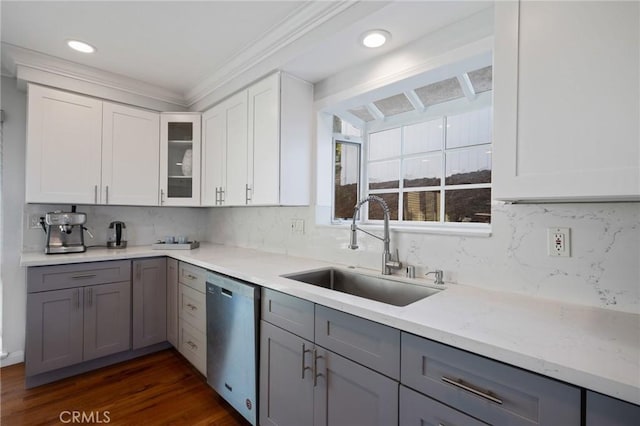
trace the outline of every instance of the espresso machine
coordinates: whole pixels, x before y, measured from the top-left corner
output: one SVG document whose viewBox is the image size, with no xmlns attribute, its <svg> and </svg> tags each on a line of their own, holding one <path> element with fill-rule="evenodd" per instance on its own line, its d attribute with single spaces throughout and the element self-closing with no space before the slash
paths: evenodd
<svg viewBox="0 0 640 426">
<path fill-rule="evenodd" d="M 93 237 L 84 226 L 86 222 L 86 214 L 75 212 L 75 206 L 73 206 L 71 212 L 54 211 L 46 214 L 42 223 L 46 234 L 46 239 L 45 254 L 77 253 L 86 251 L 86 247 L 84 243 L 84 232 L 86 229 L 90 236 Z"/>
</svg>

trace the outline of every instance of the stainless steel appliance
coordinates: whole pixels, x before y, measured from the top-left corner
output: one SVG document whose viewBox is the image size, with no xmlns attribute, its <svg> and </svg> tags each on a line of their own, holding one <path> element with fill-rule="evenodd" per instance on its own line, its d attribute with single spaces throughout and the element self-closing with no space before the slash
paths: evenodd
<svg viewBox="0 0 640 426">
<path fill-rule="evenodd" d="M 107 248 L 113 249 L 122 248 L 126 248 L 127 244 L 126 235 L 126 226 L 124 222 L 120 221 L 114 221 L 109 224 L 108 230 L 107 243 Z"/>
<path fill-rule="evenodd" d="M 211 272 L 207 279 L 206 309 L 207 313 L 207 383 L 253 425 L 257 423 L 257 379 L 259 302 L 260 294 L 259 287 Z"/>
<path fill-rule="evenodd" d="M 49 254 L 72 253 L 85 252 L 86 248 L 84 241 L 84 234 L 86 219 L 85 213 L 55 211 L 46 214 L 44 220 L 44 227 L 46 234 L 46 240 L 45 253 Z"/>
</svg>

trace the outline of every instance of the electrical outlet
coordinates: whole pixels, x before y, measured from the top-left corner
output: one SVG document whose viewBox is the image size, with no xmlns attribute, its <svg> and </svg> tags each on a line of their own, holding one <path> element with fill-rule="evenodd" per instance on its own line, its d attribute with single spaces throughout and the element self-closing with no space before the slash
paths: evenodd
<svg viewBox="0 0 640 426">
<path fill-rule="evenodd" d="M 570 228 L 548 228 L 548 255 L 554 257 L 571 257 L 571 239 Z"/>
<path fill-rule="evenodd" d="M 44 214 L 36 213 L 28 216 L 28 227 L 31 229 L 37 229 L 41 228 L 40 221 L 44 216 Z"/>
<path fill-rule="evenodd" d="M 291 222 L 291 233 L 294 234 L 300 234 L 300 235 L 304 234 L 304 220 L 302 219 L 292 219 Z"/>
</svg>

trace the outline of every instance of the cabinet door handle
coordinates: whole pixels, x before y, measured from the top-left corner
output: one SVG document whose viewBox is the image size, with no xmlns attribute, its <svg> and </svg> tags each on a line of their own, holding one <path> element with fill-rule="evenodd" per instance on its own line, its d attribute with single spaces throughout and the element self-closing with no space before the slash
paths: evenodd
<svg viewBox="0 0 640 426">
<path fill-rule="evenodd" d="M 97 204 L 98 200 L 97 197 L 97 193 L 98 185 L 94 185 L 94 204 Z"/>
<path fill-rule="evenodd" d="M 251 187 L 248 185 L 250 184 L 245 184 L 245 192 L 246 204 L 250 204 L 248 203 L 251 202 L 250 191 L 251 193 Z"/>
<path fill-rule="evenodd" d="M 106 185 L 105 190 L 105 204 L 109 204 L 109 187 L 110 186 Z"/>
<path fill-rule="evenodd" d="M 225 201 L 224 196 L 225 192 L 223 188 L 221 186 L 220 191 L 220 204 L 221 206 L 224 202 Z"/>
<path fill-rule="evenodd" d="M 76 309 L 80 309 L 80 290 L 79 288 L 74 292 L 75 296 L 75 301 Z"/>
<path fill-rule="evenodd" d="M 196 280 L 197 278 L 198 277 L 191 274 L 187 274 L 187 276 L 189 279 Z"/>
<path fill-rule="evenodd" d="M 92 278 L 97 276 L 97 274 L 87 274 L 83 275 L 75 275 L 70 278 L 74 279 L 81 279 Z"/>
<path fill-rule="evenodd" d="M 194 305 L 189 303 L 190 304 L 185 305 L 192 311 L 197 310 L 197 307 Z"/>
<path fill-rule="evenodd" d="M 92 306 L 92 289 L 90 286 L 87 290 L 88 299 L 87 302 L 87 306 L 90 307 Z"/>
<path fill-rule="evenodd" d="M 308 370 L 314 370 L 312 369 L 314 368 L 305 366 L 305 357 L 306 353 L 310 353 L 313 351 L 309 349 L 306 349 L 305 344 L 306 343 L 302 343 L 302 354 L 301 359 L 302 357 L 301 368 L 301 377 L 304 381 L 305 375 L 305 371 Z"/>
<path fill-rule="evenodd" d="M 215 189 L 215 205 L 219 205 L 219 199 L 220 189 L 221 188 L 217 187 Z"/>
<path fill-rule="evenodd" d="M 313 353 L 313 371 L 314 387 L 318 386 L 317 385 L 317 379 L 319 376 L 323 376 L 323 374 L 318 372 L 317 360 L 320 358 L 323 358 L 323 356 L 317 354 L 317 349 L 314 348 Z"/>
<path fill-rule="evenodd" d="M 138 263 L 136 269 L 137 279 L 140 280 L 141 278 L 141 265 L 142 264 Z"/>
<path fill-rule="evenodd" d="M 492 395 L 487 391 L 483 391 L 475 388 L 465 383 L 461 380 L 452 379 L 444 376 L 440 378 L 444 382 L 453 386 L 461 389 L 472 394 L 490 401 L 497 404 L 502 405 L 504 401 Z"/>
<path fill-rule="evenodd" d="M 198 346 L 191 341 L 187 341 L 189 342 L 185 342 L 193 349 L 191 350 L 197 350 Z"/>
<path fill-rule="evenodd" d="M 160 205 L 163 205 L 164 203 L 164 191 L 162 188 L 160 191 Z"/>
</svg>

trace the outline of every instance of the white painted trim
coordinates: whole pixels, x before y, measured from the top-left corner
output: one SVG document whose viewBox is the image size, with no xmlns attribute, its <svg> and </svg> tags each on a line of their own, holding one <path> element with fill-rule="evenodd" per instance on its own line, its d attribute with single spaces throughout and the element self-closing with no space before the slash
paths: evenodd
<svg viewBox="0 0 640 426">
<path fill-rule="evenodd" d="M 202 100 L 213 92 L 249 70 L 261 62 L 305 35 L 327 21 L 351 7 L 358 2 L 341 0 L 335 1 L 306 2 L 276 25 L 270 29 L 255 43 L 232 58 L 215 72 L 186 93 L 187 104 L 191 107 Z"/>
<path fill-rule="evenodd" d="M 40 79 L 39 84 L 47 84 L 43 79 L 48 75 L 51 82 L 65 81 L 69 82 L 76 81 L 85 86 L 92 85 L 98 87 L 103 90 L 107 89 L 119 93 L 126 93 L 129 97 L 148 98 L 154 103 L 172 105 L 174 109 L 184 110 L 186 106 L 183 95 L 164 88 L 141 81 L 76 63 L 19 47 L 3 42 L 1 52 L 3 64 L 6 63 L 9 72 L 13 73 L 20 80 L 24 80 L 33 74 L 20 73 L 20 70 L 28 69 L 38 73 Z M 68 90 L 74 90 L 70 87 L 59 87 Z M 105 97 L 106 99 L 117 100 L 112 97 Z"/>
<path fill-rule="evenodd" d="M 0 360 L 0 367 L 5 367 L 16 364 L 24 362 L 24 351 L 20 350 L 9 353 L 7 357 Z"/>
<path fill-rule="evenodd" d="M 494 40 L 493 35 L 476 41 L 423 61 L 413 66 L 372 79 L 316 100 L 315 105 L 316 109 L 321 110 L 335 106 L 339 104 L 341 108 L 351 108 L 359 104 L 371 102 L 378 99 L 391 96 L 404 90 L 397 85 L 401 83 L 403 87 L 418 87 L 433 83 L 469 70 L 480 68 L 491 65 Z M 443 77 L 442 72 L 445 68 L 448 72 L 447 77 Z M 366 99 L 354 98 L 364 96 Z"/>
</svg>

